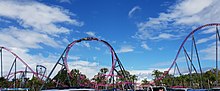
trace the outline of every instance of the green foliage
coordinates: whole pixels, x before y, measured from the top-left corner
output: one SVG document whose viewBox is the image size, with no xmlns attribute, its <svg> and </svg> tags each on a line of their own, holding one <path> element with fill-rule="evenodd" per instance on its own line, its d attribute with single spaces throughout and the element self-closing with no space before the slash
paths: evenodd
<svg viewBox="0 0 220 91">
<path fill-rule="evenodd" d="M 200 76 L 202 74 L 198 74 L 194 73 L 193 72 L 192 77 L 188 74 L 176 76 L 174 76 L 170 74 L 168 74 L 160 81 L 155 82 L 157 86 L 158 85 L 173 86 L 182 86 L 194 88 L 211 88 L 216 86 L 216 71 L 215 69 L 211 69 L 211 70 L 205 72 L 202 77 L 203 79 L 200 78 Z M 154 80 L 159 78 L 159 77 L 164 73 L 157 70 L 154 70 L 152 75 L 155 77 Z M 218 79 L 220 83 L 220 77 Z M 201 82 L 203 83 L 201 86 Z M 220 76 L 220 74 L 218 75 Z M 143 84 L 143 81 L 142 82 Z"/>
<path fill-rule="evenodd" d="M 158 81 L 155 80 L 159 78 L 165 73 L 158 71 L 160 70 L 155 70 L 152 72 L 152 76 L 154 76 L 155 84 L 156 85 L 175 86 L 182 86 L 194 88 L 211 88 L 216 86 L 216 69 L 211 69 L 211 70 L 204 72 L 202 76 L 204 78 L 202 79 L 199 77 L 202 75 L 193 73 L 192 75 L 187 74 L 181 75 L 176 75 L 174 76 L 170 74 L 167 74 L 162 80 Z M 66 70 L 62 70 L 57 73 L 54 77 L 53 79 L 49 79 L 49 80 L 45 85 L 46 88 L 60 87 L 67 86 L 75 86 L 73 87 L 82 86 L 90 87 L 93 85 L 92 82 L 96 84 L 112 84 L 112 79 L 107 78 L 106 74 L 110 71 L 106 68 L 101 68 L 100 70 L 91 80 L 89 79 L 77 69 L 72 69 L 69 75 Z M 15 84 L 17 88 L 18 87 L 22 87 L 29 88 L 34 91 L 38 91 L 40 87 L 41 87 L 43 82 L 37 78 L 35 77 L 30 78 L 32 79 L 27 78 L 23 79 L 16 79 L 16 84 L 15 83 L 14 85 L 14 80 L 8 80 L 2 77 L 0 79 L 0 88 L 4 88 L 13 87 Z M 138 80 L 136 75 L 131 75 L 129 71 L 123 70 L 125 71 L 119 71 L 118 70 L 117 75 L 115 78 L 117 83 L 125 82 L 126 81 L 134 83 Z M 146 77 L 146 79 L 142 80 L 142 85 L 147 85 L 150 83 L 149 82 Z M 116 88 L 122 89 L 127 86 L 124 85 L 126 84 L 121 84 L 116 86 Z M 106 87 L 100 85 L 99 89 L 105 89 Z M 218 82 L 220 82 L 220 71 L 219 74 Z M 123 76 L 126 75 L 128 79 L 127 79 Z M 107 87 L 109 88 L 114 88 L 112 87 Z M 21 82 L 23 82 L 22 84 L 21 86 Z M 201 82 L 203 83 L 201 86 Z M 59 82 L 57 83 L 54 82 Z"/>
<path fill-rule="evenodd" d="M 154 80 L 156 85 L 160 85 L 162 83 L 160 81 L 156 81 L 158 78 L 162 76 L 163 72 L 161 72 L 158 70 L 154 70 L 152 74 L 153 77 L 154 75 Z"/>
<path fill-rule="evenodd" d="M 108 80 L 106 74 L 109 70 L 106 68 L 102 68 L 101 67 L 100 72 L 97 73 L 92 79 L 92 81 L 96 83 L 97 84 L 108 84 L 109 81 Z M 99 85 L 98 89 L 103 89 L 106 87 L 100 86 Z"/>
<path fill-rule="evenodd" d="M 136 83 L 134 82 L 137 81 L 137 76 L 135 75 L 130 75 L 130 80 L 132 83 Z"/>
<path fill-rule="evenodd" d="M 101 74 L 106 74 L 109 70 L 106 68 L 101 68 L 100 70 Z"/>
<path fill-rule="evenodd" d="M 122 82 L 126 81 L 126 78 L 124 77 L 125 76 L 123 75 L 129 76 L 129 79 L 131 75 L 129 71 L 123 70 L 124 71 L 120 70 L 120 72 L 119 70 L 117 74 L 118 78 L 117 79 L 116 78 L 117 82 Z M 124 75 L 123 74 L 124 72 Z M 127 78 L 127 80 L 128 80 L 128 79 Z"/>
<path fill-rule="evenodd" d="M 61 86 L 71 86 L 73 87 L 86 86 L 90 85 L 90 80 L 83 74 L 77 69 L 72 69 L 69 75 L 69 72 L 68 74 L 66 70 L 62 70 L 58 72 L 58 74 L 52 79 L 54 80 L 59 83 L 56 83 L 56 85 Z"/>
<path fill-rule="evenodd" d="M 3 88 L 11 86 L 10 85 L 11 83 L 12 85 L 12 83 L 4 78 L 5 77 L 0 77 L 0 88 Z"/>
<path fill-rule="evenodd" d="M 141 83 L 143 85 L 148 85 L 149 84 L 149 80 L 148 82 L 147 78 L 146 78 L 142 80 Z"/>
</svg>

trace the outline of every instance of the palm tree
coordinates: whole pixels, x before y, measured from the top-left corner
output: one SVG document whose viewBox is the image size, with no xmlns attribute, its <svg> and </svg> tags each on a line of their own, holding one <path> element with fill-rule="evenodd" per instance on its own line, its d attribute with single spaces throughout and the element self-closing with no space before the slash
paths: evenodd
<svg viewBox="0 0 220 91">
<path fill-rule="evenodd" d="M 100 72 L 99 72 L 91 79 L 97 84 L 107 84 L 108 82 L 106 75 L 106 74 L 109 70 L 106 68 L 102 68 L 101 67 Z M 101 87 L 101 89 L 104 89 L 104 87 Z"/>
<path fill-rule="evenodd" d="M 101 68 L 100 71 L 101 75 L 100 79 L 103 84 L 107 84 L 107 79 L 106 74 L 109 70 L 106 68 Z"/>
<path fill-rule="evenodd" d="M 155 84 L 157 85 L 161 85 L 159 84 L 161 83 L 156 80 L 164 73 L 159 71 L 159 70 L 154 70 L 152 76 L 154 76 L 154 81 L 156 81 Z"/>
<path fill-rule="evenodd" d="M 82 80 L 81 77 L 82 74 L 81 73 L 78 69 L 72 69 L 71 72 L 71 76 L 72 74 L 73 78 L 71 78 L 71 82 L 73 83 L 73 86 L 79 86 L 80 85 Z"/>
<path fill-rule="evenodd" d="M 157 79 L 164 73 L 159 71 L 160 70 L 154 70 L 152 76 L 154 76 L 156 80 Z"/>
<path fill-rule="evenodd" d="M 109 70 L 106 68 L 101 68 L 100 71 L 102 74 L 106 74 Z"/>
<path fill-rule="evenodd" d="M 130 79 L 130 75 L 131 76 L 129 71 L 124 70 L 122 71 L 121 69 L 120 71 L 118 71 L 117 75 L 119 78 L 117 80 L 119 83 L 120 81 L 123 82 L 127 79 L 124 77 L 124 75 L 129 77 Z M 128 78 L 127 80 L 129 80 Z M 123 75 L 123 73 L 124 73 L 124 74 Z"/>
<path fill-rule="evenodd" d="M 68 76 L 67 70 L 63 69 L 61 70 L 57 73 L 58 74 L 54 76 L 53 80 L 55 80 L 59 83 L 70 86 L 72 84 L 70 84 L 68 79 L 67 78 L 67 74 Z M 57 83 L 57 85 L 58 85 L 58 84 Z"/>
<path fill-rule="evenodd" d="M 146 78 L 142 80 L 141 83 L 142 85 L 146 85 L 149 84 L 149 80 L 148 82 L 147 78 Z"/>
<path fill-rule="evenodd" d="M 167 86 L 172 86 L 174 82 L 173 81 L 173 75 L 169 74 L 168 73 L 165 77 L 165 78 L 162 79 L 163 84 L 165 84 Z"/>
<path fill-rule="evenodd" d="M 214 86 L 214 82 L 216 81 L 216 77 L 215 72 L 217 70 L 211 71 L 213 70 L 210 70 L 204 73 L 206 74 L 202 75 L 204 76 L 204 80 L 205 78 L 207 83 L 208 81 L 207 85 L 209 86 L 205 86 L 209 88 L 210 87 Z"/>
<path fill-rule="evenodd" d="M 10 83 L 8 80 L 3 77 L 0 77 L 0 88 L 7 87 L 9 87 Z"/>
<path fill-rule="evenodd" d="M 149 84 L 149 80 L 148 82 L 147 78 L 146 78 L 142 80 L 141 83 L 141 84 L 144 90 L 145 88 L 145 91 L 148 86 L 147 85 Z"/>
<path fill-rule="evenodd" d="M 36 77 L 32 77 L 31 81 L 30 79 L 31 85 L 31 90 L 39 91 L 41 89 L 39 89 L 42 84 L 42 82 Z"/>
<path fill-rule="evenodd" d="M 137 76 L 135 75 L 130 75 L 130 79 L 132 82 L 133 84 L 136 80 L 137 82 Z"/>
</svg>

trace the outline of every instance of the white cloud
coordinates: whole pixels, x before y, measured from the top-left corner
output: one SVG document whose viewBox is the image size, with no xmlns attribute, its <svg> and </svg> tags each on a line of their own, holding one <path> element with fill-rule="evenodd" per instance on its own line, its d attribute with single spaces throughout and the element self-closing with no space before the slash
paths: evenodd
<svg viewBox="0 0 220 91">
<path fill-rule="evenodd" d="M 31 55 L 26 53 L 30 51 L 26 49 L 22 49 L 15 47 L 11 47 L 11 51 L 18 55 L 21 59 L 23 59 L 23 61 L 27 63 L 32 70 L 35 71 L 35 68 L 37 64 L 40 64 L 47 67 L 47 72 L 51 70 L 52 66 L 50 65 L 54 65 L 54 62 L 52 61 L 56 60 L 58 60 L 53 57 L 49 56 L 46 58 L 45 58 L 41 55 Z M 4 75 L 6 75 L 10 68 L 15 57 L 16 56 L 11 56 L 13 55 L 9 52 L 5 50 L 3 50 L 3 63 L 4 63 L 3 65 Z M 17 71 L 24 71 L 26 66 L 21 62 L 21 60 L 17 59 L 16 61 L 18 66 L 17 67 Z M 30 71 L 29 68 L 28 71 Z M 15 70 L 11 71 L 14 72 L 14 71 Z M 31 76 L 30 77 L 31 79 Z"/>
<path fill-rule="evenodd" d="M 75 61 L 81 60 L 80 59 L 80 57 L 78 56 L 69 56 L 68 59 Z"/>
<path fill-rule="evenodd" d="M 133 7 L 129 12 L 128 15 L 130 17 L 132 17 L 134 13 L 138 10 L 140 10 L 142 9 L 138 6 Z"/>
<path fill-rule="evenodd" d="M 119 53 L 125 53 L 134 51 L 134 47 L 129 45 L 124 45 L 126 46 L 121 46 L 121 48 L 115 52 Z"/>
<path fill-rule="evenodd" d="M 158 50 L 162 51 L 164 48 L 165 47 L 162 47 L 158 48 Z"/>
<path fill-rule="evenodd" d="M 36 2 L 28 2 L 22 3 L 15 1 L 1 1 L 0 4 L 0 16 L 9 17 L 7 18 L 15 19 L 19 22 L 22 27 L 28 28 L 32 28 L 37 31 L 39 31 L 45 33 L 51 34 L 51 35 L 59 33 L 66 33 L 70 32 L 70 30 L 64 27 L 54 25 L 56 24 L 54 23 L 65 22 L 78 26 L 82 26 L 84 24 L 74 19 L 71 19 L 69 15 L 72 14 L 66 10 L 61 9 L 57 7 L 51 6 L 47 6 L 47 5 Z"/>
<path fill-rule="evenodd" d="M 65 38 L 61 40 L 63 41 L 63 42 L 67 44 L 71 43 L 70 42 L 67 38 Z"/>
<path fill-rule="evenodd" d="M 93 60 L 97 60 L 97 57 L 93 57 Z"/>
<path fill-rule="evenodd" d="M 174 35 L 166 33 L 162 33 L 157 36 L 150 38 L 151 39 L 170 39 L 174 37 Z"/>
<path fill-rule="evenodd" d="M 147 50 L 153 50 L 144 42 L 142 42 L 141 47 Z"/>
<path fill-rule="evenodd" d="M 60 3 L 67 3 L 71 4 L 71 0 L 60 0 Z"/>
<path fill-rule="evenodd" d="M 205 48 L 199 51 L 199 52 L 203 53 L 203 57 L 201 57 L 201 60 L 215 60 L 216 56 L 215 58 L 216 54 L 215 50 L 216 52 L 216 47 L 215 42 Z M 219 45 L 218 47 L 220 47 Z"/>
<path fill-rule="evenodd" d="M 156 63 L 152 65 L 149 66 L 155 67 L 168 66 L 170 66 L 172 64 L 173 60 L 171 61 L 164 61 Z M 180 60 L 181 59 L 178 59 L 178 63 Z"/>
<path fill-rule="evenodd" d="M 162 72 L 166 71 L 168 68 L 150 68 L 146 70 L 130 70 L 128 71 L 132 74 L 136 74 L 134 75 L 138 76 L 138 78 L 137 82 L 140 83 L 142 80 L 147 78 L 148 81 L 152 81 L 154 77 L 153 78 L 152 73 L 154 70 L 158 70 Z"/>
<path fill-rule="evenodd" d="M 159 16 L 155 18 L 147 18 L 149 19 L 145 22 L 141 22 L 137 24 L 138 30 L 135 35 L 134 37 L 143 40 L 150 39 L 160 35 L 162 33 L 161 32 L 170 34 L 171 33 L 176 36 L 180 35 L 184 32 L 192 31 L 191 26 L 196 25 L 200 25 L 215 22 L 219 22 L 220 20 L 218 17 L 218 16 L 220 13 L 220 9 L 218 8 L 220 3 L 220 1 L 218 0 L 205 0 L 201 2 L 200 0 L 183 0 L 174 5 L 169 7 L 171 8 L 167 9 L 167 12 L 163 12 L 159 13 Z M 171 38 L 173 37 L 169 37 L 167 38 Z"/>
<path fill-rule="evenodd" d="M 0 30 L 1 32 L 0 36 L 5 38 L 1 38 L 0 41 L 1 44 L 4 44 L 4 46 L 9 46 L 25 48 L 42 48 L 42 44 L 53 47 L 58 47 L 63 46 L 59 44 L 64 44 L 69 41 L 66 38 L 62 41 L 57 41 L 57 38 L 59 38 L 61 33 L 62 34 L 67 34 L 71 31 L 70 30 L 64 27 L 58 26 L 60 25 L 55 23 L 69 24 L 77 26 L 82 26 L 83 24 L 84 23 L 78 21 L 75 19 L 71 18 L 73 14 L 72 13 L 58 7 L 53 6 L 49 6 L 38 2 L 32 1 L 27 1 L 23 3 L 16 1 L 0 1 L 0 19 L 5 17 L 10 19 L 6 21 L 11 21 L 15 22 L 13 20 L 17 21 L 18 24 L 11 25 L 7 27 Z"/>
<path fill-rule="evenodd" d="M 196 43 L 197 44 L 199 44 L 204 43 L 208 41 L 213 40 L 217 37 L 216 36 L 215 34 L 209 37 L 199 39 Z"/>
<path fill-rule="evenodd" d="M 137 77 L 138 75 L 137 83 L 141 83 L 142 80 L 147 79 L 149 81 L 153 79 L 152 72 L 154 70 L 130 70 L 129 72 L 132 74 L 136 75 Z"/>
<path fill-rule="evenodd" d="M 70 33 L 72 30 L 69 29 L 64 27 L 60 26 L 60 24 L 67 24 L 75 26 L 81 26 L 84 24 L 73 18 L 75 15 L 67 10 L 63 9 L 60 7 L 51 6 L 34 1 L 25 1 L 21 3 L 21 2 L 9 0 L 10 1 L 2 0 L 4 1 L 0 1 L 0 16 L 1 22 L 5 22 L 8 23 L 8 21 L 12 23 L 12 25 L 0 29 L 1 33 L 0 34 L 0 42 L 1 46 L 4 46 L 9 48 L 17 54 L 34 70 L 35 70 L 36 65 L 39 64 L 43 65 L 47 67 L 47 73 L 49 73 L 60 55 L 61 54 L 57 55 L 56 53 L 50 54 L 49 52 L 49 56 L 46 56 L 41 53 L 30 54 L 32 49 L 32 48 L 37 49 L 41 48 L 44 49 L 44 46 L 41 44 L 56 48 L 66 44 L 68 42 L 69 42 L 67 39 L 62 37 Z M 4 52 L 4 62 L 5 60 L 4 67 L 4 68 L 7 73 L 6 69 L 8 70 L 11 65 L 10 61 L 14 59 L 13 58 L 10 53 L 6 52 Z M 18 63 L 17 70 L 23 70 L 25 69 L 23 64 L 22 63 Z M 53 77 L 59 69 L 60 70 L 60 68 L 55 70 Z M 90 70 L 89 68 L 88 71 Z"/>
<path fill-rule="evenodd" d="M 9 23 L 11 23 L 11 21 L 4 19 L 0 18 L 0 22 Z"/>
<path fill-rule="evenodd" d="M 205 0 L 202 2 L 199 0 L 186 0 L 184 1 L 183 1 L 180 3 L 176 5 L 174 9 L 176 10 L 180 10 L 177 12 L 181 12 L 179 13 L 183 14 L 183 16 L 193 15 L 199 13 L 200 12 L 210 5 L 211 5 L 214 0 Z"/>
<path fill-rule="evenodd" d="M 51 70 L 54 66 L 55 65 L 55 61 L 57 61 L 60 54 L 59 55 L 55 54 L 51 54 L 47 57 L 45 57 L 41 54 L 37 55 L 32 55 L 28 54 L 29 50 L 22 49 L 15 47 L 11 47 L 11 50 L 15 53 L 21 58 L 35 71 L 36 64 L 37 65 L 42 65 L 46 67 L 47 69 L 47 75 L 49 74 Z M 81 72 L 91 79 L 95 74 L 97 74 L 100 69 L 101 68 L 105 67 L 109 69 L 110 67 L 105 66 L 101 65 L 100 64 L 96 62 L 92 62 L 81 60 L 80 57 L 76 56 L 69 56 L 68 60 L 68 65 L 70 69 L 80 69 L 80 73 Z M 4 75 L 6 75 L 9 70 L 11 65 L 14 60 L 15 57 L 10 53 L 5 50 L 3 50 L 3 60 L 4 64 L 3 65 Z M 23 71 L 25 70 L 25 66 L 21 61 L 17 59 L 17 65 L 20 65 L 18 66 L 17 67 L 17 71 Z M 53 73 L 52 72 L 51 78 L 55 76 L 58 72 L 59 71 L 61 66 L 59 65 L 58 65 Z M 70 60 L 75 59 L 77 60 L 72 61 Z M 32 76 L 33 75 L 28 76 L 31 78 Z M 95 60 L 96 60 L 95 56 L 94 59 Z M 29 68 L 28 71 L 30 71 Z M 14 71 L 15 70 L 11 71 L 14 72 Z"/>
<path fill-rule="evenodd" d="M 97 50 L 101 50 L 101 48 L 97 47 L 94 48 Z"/>
<path fill-rule="evenodd" d="M 68 63 L 71 69 L 79 69 L 80 71 L 81 72 L 87 76 L 87 77 L 91 79 L 95 75 L 99 72 L 100 69 L 105 67 L 106 68 L 110 69 L 111 68 L 106 66 L 100 65 L 100 64 L 96 62 L 92 62 L 81 60 L 77 61 L 69 62 Z M 93 58 L 96 59 L 96 57 Z"/>
<path fill-rule="evenodd" d="M 5 45 L 8 46 L 12 47 L 27 48 L 43 48 L 39 45 L 40 43 L 50 46 L 55 47 L 59 47 L 59 44 L 52 38 L 45 34 L 44 34 L 37 32 L 26 30 L 20 30 L 15 27 L 8 27 L 10 28 L 6 28 L 2 30 L 1 29 L 0 39 L 0 43 Z"/>
<path fill-rule="evenodd" d="M 76 67 L 77 66 L 89 66 L 96 67 L 98 64 L 94 62 L 92 63 L 91 63 L 87 61 L 74 61 L 76 62 L 72 62 L 72 66 Z"/>
<path fill-rule="evenodd" d="M 118 43 L 116 41 L 112 41 L 112 44 Z"/>
<path fill-rule="evenodd" d="M 96 37 L 95 32 L 88 31 L 90 32 L 86 32 L 87 35 L 92 37 Z"/>
<path fill-rule="evenodd" d="M 83 46 L 90 48 L 90 44 L 87 42 L 82 42 Z"/>
<path fill-rule="evenodd" d="M 214 27 L 207 29 L 201 32 L 203 33 L 200 34 L 204 34 L 215 33 L 216 32 L 216 28 Z"/>
</svg>

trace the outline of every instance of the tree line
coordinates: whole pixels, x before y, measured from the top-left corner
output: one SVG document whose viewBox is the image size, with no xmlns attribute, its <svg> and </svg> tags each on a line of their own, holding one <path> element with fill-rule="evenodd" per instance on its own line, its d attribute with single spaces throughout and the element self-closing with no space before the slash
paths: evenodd
<svg viewBox="0 0 220 91">
<path fill-rule="evenodd" d="M 193 88 L 205 88 L 207 89 L 218 86 L 218 84 L 216 80 L 217 79 L 219 83 L 220 81 L 220 77 L 216 78 L 216 69 L 211 69 L 205 72 L 201 75 L 201 73 L 183 74 L 174 75 L 172 74 L 167 74 L 162 80 L 158 80 L 158 81 L 156 80 L 160 77 L 165 73 L 158 70 L 154 70 L 152 73 L 153 78 L 154 76 L 153 81 L 155 81 L 153 85 L 170 87 L 175 86 L 179 86 Z M 143 79 L 145 80 L 142 80 L 142 84 L 149 84 L 149 81 L 147 79 Z"/>
<path fill-rule="evenodd" d="M 112 82 L 109 81 L 113 79 L 111 79 L 107 78 L 109 77 L 107 73 L 110 71 L 106 68 L 101 68 L 99 72 L 91 79 L 89 79 L 86 75 L 81 73 L 80 70 L 76 69 L 72 69 L 70 73 L 72 75 L 70 76 L 69 76 L 66 70 L 60 70 L 53 78 L 48 81 L 45 85 L 46 88 L 63 87 L 91 87 L 99 89 L 107 89 L 113 88 Z M 157 85 L 157 86 L 161 85 L 169 87 L 176 86 L 180 86 L 194 88 L 211 88 L 217 86 L 216 77 L 215 72 L 216 74 L 216 69 L 212 69 L 203 73 L 202 77 L 201 78 L 201 74 L 192 73 L 191 75 L 189 74 L 180 74 L 178 75 L 168 74 L 161 80 L 155 81 L 165 73 L 158 70 L 155 70 L 152 72 L 153 80 L 155 83 L 151 85 Z M 29 88 L 38 91 L 44 82 L 38 79 L 38 78 L 33 76 L 32 78 L 27 78 L 21 79 L 17 78 L 17 79 L 8 80 L 3 77 L 0 78 L 0 88 L 9 88 L 18 87 Z M 114 78 L 116 82 L 114 88 L 125 89 L 126 85 L 122 83 L 126 81 L 130 82 L 130 86 L 134 86 L 135 85 L 138 78 L 138 76 L 130 74 L 130 72 L 128 71 L 124 71 L 124 73 L 128 76 L 129 80 L 124 77 L 120 77 L 124 75 L 122 75 L 122 71 L 118 71 L 115 78 Z M 141 81 L 141 85 L 149 85 L 150 81 L 146 78 L 145 79 Z M 220 82 L 220 76 L 217 81 Z M 105 85 L 105 84 L 109 84 L 110 85 Z"/>
<path fill-rule="evenodd" d="M 49 81 L 45 83 L 44 87 L 46 88 L 63 87 L 90 87 L 100 89 L 104 89 L 108 88 L 109 89 L 113 88 L 112 84 L 113 84 L 110 80 L 108 74 L 106 74 L 110 71 L 106 68 L 101 68 L 99 72 L 91 79 L 90 79 L 84 74 L 79 71 L 81 70 L 76 69 L 72 69 L 70 73 L 66 73 L 68 72 L 64 69 L 60 70 L 52 79 L 49 79 Z M 38 77 L 35 77 L 33 74 L 33 77 L 29 78 L 18 78 L 9 80 L 4 78 L 5 77 L 0 77 L 0 88 L 15 88 L 13 87 L 20 88 L 29 88 L 34 91 L 39 91 L 41 86 L 43 85 L 43 81 L 38 79 Z M 120 88 L 122 89 L 126 86 L 123 84 L 118 85 L 116 84 L 121 83 L 128 79 L 123 78 L 122 71 L 119 71 L 118 71 L 115 78 L 116 83 L 114 87 L 115 88 Z M 137 76 L 135 75 L 131 75 L 130 72 L 126 71 L 123 71 L 123 72 L 129 76 L 129 82 L 133 83 L 137 80 Z M 105 87 L 105 84 L 109 84 L 108 86 L 106 85 Z M 46 78 L 42 79 L 45 80 Z M 98 87 L 95 87 L 96 86 Z"/>
</svg>

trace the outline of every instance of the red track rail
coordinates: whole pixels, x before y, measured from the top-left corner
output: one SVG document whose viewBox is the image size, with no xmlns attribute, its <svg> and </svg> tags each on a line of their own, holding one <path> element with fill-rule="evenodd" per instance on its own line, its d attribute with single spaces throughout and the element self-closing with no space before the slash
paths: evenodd
<svg viewBox="0 0 220 91">
<path fill-rule="evenodd" d="M 166 72 L 160 77 L 154 81 L 152 82 L 150 82 L 150 84 L 154 84 L 155 82 L 163 79 L 169 72 L 172 68 L 176 62 L 181 50 L 182 50 L 183 47 L 185 43 L 191 35 L 192 35 L 196 32 L 200 30 L 205 27 L 212 26 L 220 26 L 220 23 L 213 23 L 209 24 L 206 24 L 195 29 L 186 36 L 186 38 L 185 38 L 180 46 L 178 51 L 173 61 L 173 62 L 167 71 L 168 72 Z"/>
</svg>

